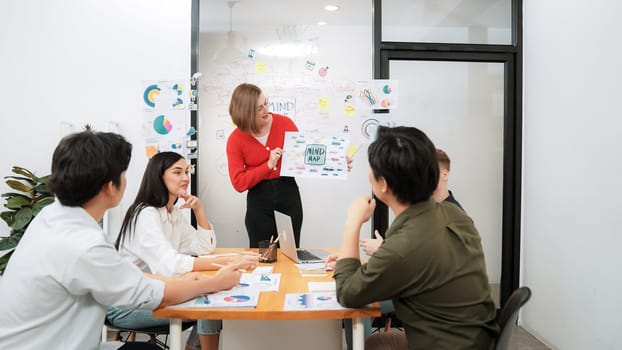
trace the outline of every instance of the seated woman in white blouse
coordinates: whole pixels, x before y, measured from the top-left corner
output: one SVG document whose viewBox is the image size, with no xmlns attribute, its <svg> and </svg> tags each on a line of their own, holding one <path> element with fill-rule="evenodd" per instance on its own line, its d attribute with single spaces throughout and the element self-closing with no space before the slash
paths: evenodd
<svg viewBox="0 0 622 350">
<path fill-rule="evenodd" d="M 242 255 L 235 257 L 217 257 L 211 258 L 195 257 L 211 253 L 216 248 L 216 237 L 212 226 L 206 217 L 200 199 L 187 193 L 189 182 L 189 165 L 181 155 L 173 152 L 161 152 L 152 157 L 148 163 L 137 196 L 125 215 L 116 244 L 121 255 L 131 261 L 146 273 L 175 277 L 191 271 L 218 270 L 221 266 L 237 260 L 257 263 L 257 255 Z M 108 321 L 114 326 L 133 328 L 150 327 L 169 324 L 166 319 L 155 319 L 151 317 L 151 311 L 141 309 L 127 310 L 111 307 L 107 313 Z M 200 320 L 188 339 L 187 348 L 198 349 L 197 332 L 201 350 L 217 349 L 222 321 Z M 181 209 L 192 208 L 198 225 L 198 230 L 191 226 Z M 180 197 L 185 202 L 178 207 L 174 205 Z"/>
</svg>

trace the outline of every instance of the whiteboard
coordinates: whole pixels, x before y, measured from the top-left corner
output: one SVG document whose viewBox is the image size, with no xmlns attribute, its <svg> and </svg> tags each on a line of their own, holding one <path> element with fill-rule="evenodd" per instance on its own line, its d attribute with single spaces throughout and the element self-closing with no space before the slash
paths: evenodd
<svg viewBox="0 0 622 350">
<path fill-rule="evenodd" d="M 228 175 L 226 151 L 227 138 L 234 129 L 228 110 L 231 93 L 238 84 L 245 82 L 257 84 L 268 98 L 272 112 L 288 115 L 302 131 L 336 134 L 345 132 L 349 134 L 350 142 L 361 147 L 354 159 L 354 167 L 346 180 L 332 180 L 301 178 L 297 179 L 301 194 L 304 214 L 300 245 L 309 247 L 340 246 L 348 202 L 359 196 L 371 194 L 371 190 L 367 179 L 368 171 L 366 148 L 371 136 L 366 122 L 372 114 L 371 108 L 359 108 L 352 99 L 359 80 L 371 80 L 372 65 L 371 48 L 371 26 L 333 27 L 299 26 L 288 29 L 292 41 L 300 42 L 313 49 L 301 55 L 283 56 L 270 55 L 264 48 L 286 43 L 278 35 L 282 28 L 255 28 L 237 31 L 231 35 L 224 33 L 200 33 L 200 61 L 199 68 L 203 75 L 199 82 L 199 117 L 198 123 L 199 161 L 198 194 L 202 201 L 207 215 L 214 226 L 220 247 L 247 247 L 248 241 L 244 220 L 246 205 L 246 193 L 238 193 L 233 189 Z M 369 223 L 362 228 L 364 237 L 369 237 L 371 230 Z M 343 56 L 343 42 L 349 42 L 348 57 Z"/>
</svg>

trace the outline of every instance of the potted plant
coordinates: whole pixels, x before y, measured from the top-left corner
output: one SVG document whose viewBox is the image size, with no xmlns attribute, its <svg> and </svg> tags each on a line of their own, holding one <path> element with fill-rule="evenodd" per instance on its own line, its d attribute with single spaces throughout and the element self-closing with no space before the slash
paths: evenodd
<svg viewBox="0 0 622 350">
<path fill-rule="evenodd" d="M 29 170 L 18 166 L 14 166 L 11 171 L 17 175 L 5 176 L 6 183 L 10 188 L 17 192 L 9 192 L 2 194 L 6 201 L 5 206 L 8 210 L 0 213 L 0 217 L 6 222 L 10 229 L 10 233 L 8 237 L 4 237 L 0 239 L 0 251 L 6 251 L 4 255 L 0 258 L 0 275 L 2 275 L 9 260 L 26 229 L 34 217 L 46 206 L 54 202 L 54 197 L 48 189 L 48 185 L 51 175 L 39 177 Z"/>
</svg>

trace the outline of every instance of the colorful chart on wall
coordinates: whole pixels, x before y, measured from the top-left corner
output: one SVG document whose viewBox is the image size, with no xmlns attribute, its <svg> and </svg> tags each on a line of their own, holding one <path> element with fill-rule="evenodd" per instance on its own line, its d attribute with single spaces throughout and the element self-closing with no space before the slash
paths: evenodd
<svg viewBox="0 0 622 350">
<path fill-rule="evenodd" d="M 186 94 L 184 94 L 185 88 L 181 81 L 145 81 L 143 84 L 143 92 L 142 101 L 145 109 L 184 109 L 185 107 Z"/>
<path fill-rule="evenodd" d="M 376 134 L 379 126 L 395 127 L 396 123 L 389 114 L 381 113 L 383 114 L 367 115 L 361 115 L 360 118 L 361 125 L 360 128 L 360 133 L 362 136 L 364 141 L 368 143 L 376 139 Z"/>
<path fill-rule="evenodd" d="M 186 133 L 189 129 L 189 125 L 186 111 L 182 110 L 161 110 L 156 109 L 152 110 L 144 110 L 143 117 L 142 133 L 145 140 L 145 151 L 148 158 L 160 152 L 167 151 L 174 151 L 184 156 L 184 144 L 187 137 Z"/>
<path fill-rule="evenodd" d="M 386 109 L 398 109 L 398 80 L 378 79 L 379 80 L 361 81 L 357 82 L 357 92 L 356 100 L 358 108 L 375 110 Z"/>
<path fill-rule="evenodd" d="M 286 132 L 281 162 L 281 176 L 305 177 L 310 178 L 335 179 L 347 179 L 348 174 L 347 169 L 347 162 L 346 155 L 349 149 L 349 138 L 347 134 L 330 135 L 310 132 Z"/>
</svg>

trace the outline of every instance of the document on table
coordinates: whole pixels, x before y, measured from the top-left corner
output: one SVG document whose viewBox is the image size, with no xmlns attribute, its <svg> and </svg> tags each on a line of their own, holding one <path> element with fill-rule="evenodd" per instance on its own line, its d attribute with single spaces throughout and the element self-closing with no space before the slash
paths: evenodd
<svg viewBox="0 0 622 350">
<path fill-rule="evenodd" d="M 308 288 L 309 292 L 315 292 L 336 291 L 336 284 L 333 280 L 332 282 L 309 282 L 308 284 Z"/>
<path fill-rule="evenodd" d="M 346 309 L 338 303 L 335 292 L 316 292 L 314 293 L 290 293 L 286 294 L 284 306 L 284 311 L 313 310 L 333 310 Z"/>
<path fill-rule="evenodd" d="M 251 272 L 254 274 L 272 274 L 273 270 L 273 266 L 258 266 Z"/>
<path fill-rule="evenodd" d="M 175 308 L 249 308 L 256 307 L 259 297 L 260 291 L 248 289 L 244 291 L 237 291 L 231 290 L 218 292 L 201 296 L 189 301 L 175 305 L 169 306 Z"/>
<path fill-rule="evenodd" d="M 279 290 L 281 275 L 280 273 L 272 274 L 265 274 L 247 273 L 243 273 L 238 284 L 238 285 L 231 289 L 234 291 L 241 291 L 249 289 L 253 290 L 264 291 L 277 291 Z"/>
<path fill-rule="evenodd" d="M 235 253 L 222 253 L 220 254 L 209 254 L 201 255 L 198 257 L 205 258 L 215 258 L 222 257 L 237 256 L 241 254 Z"/>
<path fill-rule="evenodd" d="M 312 263 L 296 264 L 299 272 L 302 277 L 320 277 L 328 275 L 326 271 L 325 266 L 323 262 L 319 263 Z"/>
</svg>

